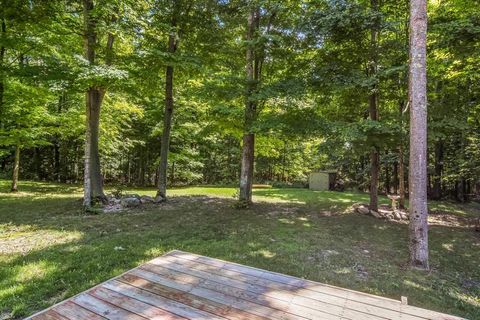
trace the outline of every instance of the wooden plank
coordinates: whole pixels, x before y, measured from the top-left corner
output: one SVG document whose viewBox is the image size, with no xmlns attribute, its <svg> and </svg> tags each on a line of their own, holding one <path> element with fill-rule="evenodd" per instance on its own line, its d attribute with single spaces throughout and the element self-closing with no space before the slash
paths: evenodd
<svg viewBox="0 0 480 320">
<path fill-rule="evenodd" d="M 218 303 L 214 301 L 172 288 L 167 287 L 147 280 L 131 274 L 126 274 L 116 280 L 121 281 L 141 289 L 145 290 L 172 300 L 175 300 L 195 308 L 219 315 L 228 319 L 237 320 L 267 320 L 268 318 L 258 316 L 253 314 L 233 307 Z"/>
<path fill-rule="evenodd" d="M 217 316 L 214 314 L 201 310 L 196 309 L 174 300 L 167 299 L 147 291 L 119 281 L 115 280 L 104 285 L 106 288 L 151 305 L 158 306 L 167 311 L 188 319 L 194 319 L 199 320 L 203 319 L 224 320 L 225 318 Z"/>
<path fill-rule="evenodd" d="M 346 305 L 346 299 L 324 295 L 323 299 L 312 300 L 310 297 L 304 298 L 297 296 L 297 292 L 293 293 L 286 291 L 271 290 L 265 287 L 257 287 L 253 285 L 246 286 L 241 282 L 228 278 L 209 275 L 204 272 L 196 272 L 192 269 L 182 267 L 177 264 L 171 264 L 167 265 L 170 269 L 155 265 L 146 264 L 140 268 L 166 277 L 174 281 L 187 281 L 208 289 L 219 292 L 239 298 L 276 308 L 283 311 L 302 316 L 309 315 L 321 316 L 314 311 L 317 311 L 335 316 L 353 320 L 368 319 L 381 319 L 398 318 L 400 314 L 394 311 L 386 310 L 376 307 L 353 302 L 350 308 L 350 302 Z M 198 277 L 204 276 L 211 280 L 207 280 L 201 281 Z M 175 269 L 181 269 L 182 272 L 188 272 L 192 277 L 186 275 Z M 406 317 L 405 319 L 415 320 L 419 318 L 413 317 Z"/>
<path fill-rule="evenodd" d="M 103 286 L 89 291 L 88 293 L 93 296 L 97 298 L 102 300 L 107 301 L 111 304 L 115 305 L 133 313 L 140 315 L 149 319 L 181 320 L 185 320 L 186 318 L 177 315 L 161 309 L 161 305 L 157 306 L 151 305 L 124 295 L 118 293 L 114 291 L 110 290 L 105 287 L 109 285 L 109 282 Z"/>
<path fill-rule="evenodd" d="M 111 320 L 120 320 L 124 319 L 129 320 L 143 320 L 147 318 L 141 316 L 114 305 L 108 303 L 100 299 L 94 297 L 86 293 L 73 297 L 72 301 L 76 304 L 87 309 L 92 312 Z"/>
<path fill-rule="evenodd" d="M 31 319 L 36 320 L 69 320 L 69 319 L 59 314 L 53 310 L 47 310 L 47 311 L 36 315 L 31 318 Z"/>
<path fill-rule="evenodd" d="M 67 301 L 63 303 L 52 307 L 52 311 L 53 310 L 69 319 L 78 319 L 99 320 L 103 320 L 107 319 L 103 317 L 84 308 L 76 304 L 71 301 Z"/>
<path fill-rule="evenodd" d="M 277 309 L 281 311 L 286 312 L 308 318 L 312 318 L 319 319 L 317 318 L 339 319 L 339 318 L 323 312 L 319 312 L 315 310 L 301 307 L 289 306 L 289 302 L 279 302 L 274 299 L 267 301 L 269 299 L 261 295 L 241 290 L 228 286 L 228 284 L 222 284 L 209 281 L 202 281 L 199 279 L 195 279 L 198 280 L 199 287 L 193 288 L 191 292 L 197 292 L 201 294 L 205 294 L 204 298 L 208 298 L 212 296 L 212 290 L 218 298 L 218 293 L 222 294 L 221 298 L 223 303 L 232 303 L 231 297 L 233 297 Z M 239 303 L 236 299 L 234 303 Z M 165 274 L 169 275 L 168 270 Z M 208 290 L 203 290 L 199 288 L 203 288 Z M 283 314 L 279 316 L 286 317 Z"/>
<path fill-rule="evenodd" d="M 181 290 L 187 286 L 191 287 L 189 293 L 198 296 L 212 300 L 222 304 L 229 305 L 262 317 L 266 317 L 270 319 L 280 319 L 284 320 L 293 319 L 297 320 L 299 319 L 303 320 L 307 318 L 289 314 L 285 312 L 253 302 L 226 295 L 222 293 L 200 287 L 196 287 L 189 284 L 182 283 L 145 270 L 138 269 L 131 273 L 149 281 L 157 283 L 175 289 Z"/>
<path fill-rule="evenodd" d="M 101 320 L 124 320 L 164 319 L 173 320 L 189 319 L 202 320 L 210 319 L 219 320 L 225 319 L 238 320 L 265 320 L 270 319 L 293 320 L 319 319 L 332 320 L 381 320 L 390 319 L 413 320 L 457 320 L 461 318 L 411 306 L 400 301 L 332 286 L 269 271 L 179 251 L 172 251 L 143 265 L 47 309 L 33 315 L 28 319 L 39 320 L 71 320 L 78 319 Z"/>
<path fill-rule="evenodd" d="M 390 309 L 398 312 L 402 311 L 402 318 L 407 319 L 413 317 L 418 317 L 426 319 L 446 319 L 461 320 L 461 318 L 411 306 L 402 305 L 400 301 L 337 287 L 297 278 L 290 276 L 228 262 L 220 260 L 196 255 L 175 250 L 165 256 L 173 256 L 205 264 L 232 271 L 259 278 L 267 279 L 271 281 L 277 282 L 312 291 L 329 294 L 334 296 L 347 297 L 350 301 L 377 306 L 383 309 Z"/>
<path fill-rule="evenodd" d="M 200 279 L 207 279 L 199 285 L 205 288 L 241 298 L 249 301 L 264 300 L 269 300 L 268 305 L 282 310 L 299 315 L 309 314 L 315 310 L 350 319 L 387 319 L 400 317 L 399 311 L 394 311 L 369 305 L 364 305 L 354 301 L 345 305 L 346 300 L 335 296 L 328 295 L 321 293 L 309 292 L 303 296 L 299 296 L 298 288 L 294 293 L 283 290 L 283 287 L 276 289 L 250 284 L 230 278 L 211 274 L 196 269 L 196 264 L 190 264 L 186 267 L 169 260 L 158 260 L 152 261 L 156 265 L 148 264 L 144 264 L 141 268 L 164 276 L 176 281 L 188 281 L 192 283 L 200 284 Z M 413 320 L 419 318 L 413 317 L 406 317 L 405 319 Z M 185 274 L 198 278 L 189 278 Z M 265 296 L 272 298 L 272 299 L 265 298 Z"/>
</svg>

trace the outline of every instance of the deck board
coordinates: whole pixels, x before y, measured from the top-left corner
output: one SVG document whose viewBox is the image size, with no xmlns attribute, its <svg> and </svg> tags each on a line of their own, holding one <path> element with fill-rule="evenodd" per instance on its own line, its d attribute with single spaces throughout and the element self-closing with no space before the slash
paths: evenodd
<svg viewBox="0 0 480 320">
<path fill-rule="evenodd" d="M 193 319 L 198 320 L 221 320 L 225 319 L 238 320 L 265 320 L 269 319 L 288 320 L 323 319 L 328 320 L 382 320 L 386 319 L 417 320 L 456 320 L 461 318 L 403 304 L 396 300 L 332 286 L 256 268 L 175 250 L 142 265 L 36 314 L 26 319 L 41 320 L 72 320 L 77 319 L 100 320 L 108 319 L 113 320 L 127 319 L 132 320 L 158 319 L 173 320 Z"/>
</svg>

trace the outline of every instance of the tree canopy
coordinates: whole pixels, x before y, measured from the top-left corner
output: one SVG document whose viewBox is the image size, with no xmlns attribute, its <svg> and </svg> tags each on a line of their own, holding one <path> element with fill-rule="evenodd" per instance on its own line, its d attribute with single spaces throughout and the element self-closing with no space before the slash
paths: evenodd
<svg viewBox="0 0 480 320">
<path fill-rule="evenodd" d="M 204 184 L 238 184 L 241 171 L 242 139 L 245 132 L 255 134 L 253 183 L 304 186 L 312 169 L 336 169 L 338 174 L 336 189 L 368 190 L 372 183 L 371 158 L 372 149 L 378 156 L 378 193 L 396 193 L 400 187 L 400 175 L 408 176 L 408 132 L 409 123 L 407 90 L 408 70 L 408 1 L 322 0 L 315 1 L 261 0 L 252 1 L 232 0 L 175 1 L 165 0 L 94 0 L 89 15 L 91 25 L 86 24 L 84 1 L 7 0 L 2 2 L 0 44 L 0 159 L 3 176 L 10 177 L 15 163 L 15 149 L 20 149 L 20 178 L 76 182 L 82 181 L 84 169 L 85 116 L 86 92 L 99 89 L 105 94 L 99 115 L 99 154 L 101 179 L 108 184 L 156 185 L 159 178 L 160 153 L 164 141 L 167 68 L 172 67 L 171 95 L 173 103 L 166 169 L 167 185 Z M 479 75 L 480 17 L 475 0 L 435 1 L 429 2 L 428 65 L 428 193 L 431 198 L 450 197 L 464 202 L 480 190 L 480 86 Z M 245 71 L 246 53 L 251 50 L 258 74 L 250 79 Z M 92 61 L 85 52 L 88 27 L 94 36 L 91 46 L 96 58 Z M 248 16 L 252 11 L 256 17 L 251 35 L 247 37 Z M 246 129 L 246 102 L 255 105 Z M 375 99 L 376 118 L 371 116 L 371 98 Z"/>
</svg>

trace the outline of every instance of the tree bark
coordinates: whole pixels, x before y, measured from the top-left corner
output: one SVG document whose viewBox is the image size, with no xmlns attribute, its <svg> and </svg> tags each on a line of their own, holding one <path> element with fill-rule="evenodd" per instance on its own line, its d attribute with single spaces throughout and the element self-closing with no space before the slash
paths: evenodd
<svg viewBox="0 0 480 320">
<path fill-rule="evenodd" d="M 398 187 L 399 183 L 398 174 L 398 164 L 397 160 L 394 164 L 393 171 L 393 192 L 394 194 L 398 194 Z"/>
<path fill-rule="evenodd" d="M 435 165 L 434 163 L 435 174 L 433 178 L 432 199 L 436 200 L 440 200 L 442 196 L 442 187 L 441 183 L 442 179 L 443 163 L 443 142 L 440 140 L 435 143 Z"/>
<path fill-rule="evenodd" d="M 414 267 L 422 269 L 429 269 L 428 252 L 428 219 L 427 196 L 427 89 L 426 66 L 427 8 L 427 0 L 411 0 L 410 5 L 410 48 L 409 81 L 410 119 L 410 161 L 409 180 L 410 222 L 409 226 L 410 240 L 410 264 Z"/>
<path fill-rule="evenodd" d="M 402 143 L 399 148 L 399 168 L 398 172 L 399 182 L 399 187 L 398 192 L 400 197 L 399 202 L 399 208 L 404 210 L 405 206 L 405 175 L 404 154 L 404 148 Z"/>
<path fill-rule="evenodd" d="M 390 168 L 388 163 L 386 163 L 385 166 L 385 192 L 386 194 L 390 194 L 391 189 L 390 182 Z M 386 151 L 386 156 L 388 153 L 388 151 Z"/>
<path fill-rule="evenodd" d="M 370 155 L 371 166 L 370 189 L 370 201 L 369 208 L 374 211 L 378 211 L 378 189 L 379 167 L 379 152 L 377 147 L 374 145 Z M 369 77 L 376 77 L 378 61 L 378 41 L 379 27 L 377 22 L 372 26 L 370 42 L 371 50 L 371 60 L 369 63 Z M 375 81 L 375 84 L 369 97 L 369 113 L 371 121 L 378 121 L 378 86 Z M 378 12 L 378 4 L 377 0 L 371 0 L 371 7 L 374 12 Z"/>
<path fill-rule="evenodd" d="M 96 201 L 105 202 L 106 198 L 103 189 L 103 181 L 101 173 L 99 149 L 98 141 L 99 137 L 99 129 L 100 113 L 103 100 L 105 93 L 105 89 L 100 87 L 92 86 L 86 91 L 86 124 L 85 145 L 84 200 L 83 204 L 85 208 L 89 208 Z M 96 27 L 97 23 L 96 18 L 91 14 L 94 9 L 94 4 L 93 0 L 83 0 L 84 29 L 84 39 L 85 57 L 91 66 L 95 64 L 95 48 L 97 44 L 97 38 Z M 113 42 L 114 38 L 112 34 L 109 34 L 107 39 L 106 56 L 106 64 L 111 64 Z"/>
<path fill-rule="evenodd" d="M 35 175 L 37 180 L 43 180 L 44 175 L 42 171 L 42 160 L 39 147 L 35 147 L 34 150 L 34 155 L 33 159 L 34 163 Z"/>
<path fill-rule="evenodd" d="M 252 42 L 256 26 L 256 11 L 252 9 L 248 15 L 246 39 L 247 43 L 246 56 L 246 70 L 247 80 L 245 101 L 246 99 L 242 152 L 240 183 L 239 201 L 249 204 L 252 202 L 253 173 L 254 169 L 254 152 L 255 138 L 252 127 L 256 117 L 256 102 L 252 100 L 252 95 L 256 89 L 255 72 L 255 57 L 254 48 Z"/>
<path fill-rule="evenodd" d="M 403 140 L 404 142 L 403 129 L 403 116 L 404 102 L 405 101 L 401 100 L 399 106 L 399 112 L 401 132 L 400 137 L 399 150 L 398 159 L 399 157 L 398 168 L 398 178 L 399 184 L 398 191 L 400 199 L 399 200 L 399 209 L 405 209 L 405 176 L 404 153 L 404 145 Z"/>
<path fill-rule="evenodd" d="M 169 151 L 172 122 L 174 107 L 173 89 L 174 67 L 170 65 L 166 67 L 165 94 L 165 106 L 163 124 L 163 130 L 161 142 L 158 185 L 157 196 L 160 196 L 165 199 L 167 195 L 166 191 L 167 187 L 167 177 L 168 155 Z M 171 54 L 175 53 L 177 48 L 175 28 L 176 28 L 176 18 L 174 13 L 171 24 L 172 30 L 169 36 L 168 51 Z"/>
<path fill-rule="evenodd" d="M 11 192 L 17 192 L 18 190 L 19 169 L 20 159 L 20 149 L 21 149 L 19 145 L 16 145 L 15 151 L 14 164 L 12 178 Z"/>
<path fill-rule="evenodd" d="M 0 47 L 0 129 L 4 128 L 3 116 L 4 110 L 4 83 L 5 79 L 4 68 L 4 62 L 6 51 L 6 49 L 3 44 L 6 42 L 4 42 L 6 35 L 6 24 L 5 19 L 3 16 L 1 19 L 1 31 L 0 35 L 2 42 L 1 40 L 2 45 Z"/>
<path fill-rule="evenodd" d="M 103 181 L 101 173 L 99 149 L 99 131 L 100 111 L 104 93 L 103 90 L 96 88 L 90 88 L 86 94 L 86 138 L 85 149 L 84 202 L 84 207 L 90 207 L 93 203 L 98 201 L 102 202 L 106 199 L 103 190 Z"/>
</svg>

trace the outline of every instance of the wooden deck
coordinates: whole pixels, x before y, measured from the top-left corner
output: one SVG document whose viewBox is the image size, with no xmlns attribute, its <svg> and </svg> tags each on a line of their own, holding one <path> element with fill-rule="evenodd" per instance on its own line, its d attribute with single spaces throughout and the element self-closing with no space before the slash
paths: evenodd
<svg viewBox="0 0 480 320">
<path fill-rule="evenodd" d="M 173 251 L 149 262 L 28 318 L 36 320 L 51 319 L 134 319 L 236 319 L 251 319 L 255 320 L 268 319 L 323 319 L 330 320 L 348 319 L 352 320 L 377 319 L 395 319 L 410 320 L 433 319 L 462 319 L 455 317 L 403 304 L 399 301 L 367 294 L 232 263 L 179 251 Z"/>
</svg>

